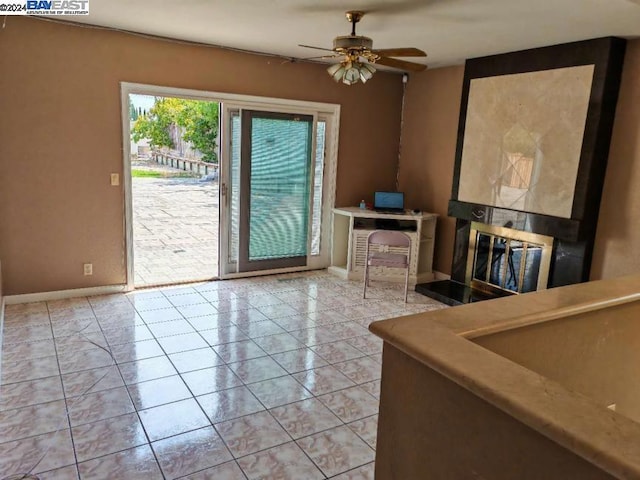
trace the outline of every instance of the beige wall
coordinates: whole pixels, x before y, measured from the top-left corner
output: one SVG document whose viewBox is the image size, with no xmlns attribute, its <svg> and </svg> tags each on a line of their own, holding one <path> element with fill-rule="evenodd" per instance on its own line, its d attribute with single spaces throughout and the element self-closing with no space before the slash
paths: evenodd
<svg viewBox="0 0 640 480">
<path fill-rule="evenodd" d="M 34 19 L 11 17 L 2 31 L 0 45 L 0 220 L 0 255 L 3 259 L 6 295 L 124 283 L 126 278 L 123 221 L 123 190 L 109 186 L 109 173 L 122 171 L 122 137 L 119 87 L 122 81 L 214 91 L 334 103 L 342 105 L 337 188 L 337 206 L 355 205 L 363 198 L 370 200 L 375 189 L 394 189 L 397 167 L 402 88 L 400 75 L 378 72 L 371 82 L 350 87 L 333 83 L 322 65 L 282 63 L 281 59 L 138 37 L 128 34 L 56 24 Z M 93 262 L 94 276 L 82 276 L 82 263 Z"/>
<path fill-rule="evenodd" d="M 608 278 L 640 272 L 640 185 L 640 39 L 628 42 L 621 87 L 617 108 L 599 218 L 591 274 L 592 279 Z"/>
<path fill-rule="evenodd" d="M 455 220 L 446 217 L 447 203 L 450 198 L 454 163 L 458 121 L 464 68 L 460 66 L 433 70 L 412 76 L 408 84 L 402 136 L 400 166 L 400 189 L 407 193 L 408 205 L 442 214 L 439 222 L 435 255 L 435 270 L 450 274 L 455 232 Z M 608 165 L 600 214 L 591 274 L 592 279 L 610 278 L 640 271 L 640 180 L 640 68 L 640 39 L 628 43 Z"/>
<path fill-rule="evenodd" d="M 436 237 L 434 261 L 434 270 L 450 274 L 450 270 L 455 234 L 455 219 L 447 216 L 448 201 L 451 195 L 458 123 L 464 67 L 457 66 L 429 71 L 411 76 L 407 85 L 404 114 L 399 172 L 399 189 L 406 193 L 406 205 L 410 208 L 418 208 L 422 210 L 439 214 Z"/>
</svg>

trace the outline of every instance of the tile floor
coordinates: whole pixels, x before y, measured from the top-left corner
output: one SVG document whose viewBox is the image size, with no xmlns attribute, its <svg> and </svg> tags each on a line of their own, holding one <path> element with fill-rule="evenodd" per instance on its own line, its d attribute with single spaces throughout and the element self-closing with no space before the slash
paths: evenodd
<svg viewBox="0 0 640 480">
<path fill-rule="evenodd" d="M 374 282 L 368 300 L 361 300 L 361 283 L 342 281 L 321 271 L 144 291 L 133 293 L 6 306 L 0 394 L 0 478 L 30 470 L 43 479 L 171 479 L 175 478 L 228 480 L 245 479 L 373 479 L 382 343 L 366 329 L 371 321 L 444 307 L 439 303 L 413 293 L 405 306 L 399 286 Z"/>
</svg>

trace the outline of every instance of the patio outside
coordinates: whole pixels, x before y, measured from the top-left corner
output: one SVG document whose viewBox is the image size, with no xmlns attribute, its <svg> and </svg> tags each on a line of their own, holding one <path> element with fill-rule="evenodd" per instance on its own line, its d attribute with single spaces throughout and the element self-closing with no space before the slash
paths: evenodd
<svg viewBox="0 0 640 480">
<path fill-rule="evenodd" d="M 212 279 L 218 275 L 218 210 L 217 147 L 219 104 L 215 102 L 192 100 L 173 97 L 129 94 L 133 220 L 133 253 L 134 284 L 136 288 L 189 282 Z"/>
<path fill-rule="evenodd" d="M 148 286 L 181 283 L 209 279 L 217 276 L 218 216 L 218 180 L 204 181 L 198 176 L 144 159 L 132 160 L 134 267 L 134 283 L 136 288 Z"/>
</svg>

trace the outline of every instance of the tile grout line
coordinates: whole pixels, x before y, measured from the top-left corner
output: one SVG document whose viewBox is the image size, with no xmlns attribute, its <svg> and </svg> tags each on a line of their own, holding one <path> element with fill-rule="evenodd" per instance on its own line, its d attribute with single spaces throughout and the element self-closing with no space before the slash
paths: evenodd
<svg viewBox="0 0 640 480">
<path fill-rule="evenodd" d="M 74 437 L 71 427 L 71 421 L 70 417 L 71 413 L 71 406 L 67 400 L 67 396 L 64 387 L 62 376 L 62 369 L 60 363 L 58 352 L 58 347 L 52 321 L 50 308 L 49 307 L 49 302 L 45 302 L 49 317 L 49 321 L 51 328 L 52 337 L 56 354 L 56 359 L 62 391 L 63 394 L 66 413 L 66 420 L 69 430 L 69 435 L 73 452 L 73 456 L 75 463 L 75 469 L 77 478 L 81 478 L 79 473 L 77 456 Z M 46 457 L 48 452 L 44 452 Z"/>
<path fill-rule="evenodd" d="M 150 438 L 139 414 L 137 407 L 136 407 L 121 370 L 111 350 L 111 346 L 104 334 L 104 331 L 100 322 L 97 322 L 101 332 L 107 344 L 107 348 L 111 356 L 113 362 L 113 366 L 118 373 L 122 381 L 129 400 L 131 403 L 139 423 L 146 438 L 148 447 L 152 454 L 159 472 L 162 478 L 166 480 L 166 477 L 155 452 L 152 447 Z M 145 445 L 140 445 L 138 446 L 122 450 L 123 451 L 131 450 L 133 448 L 138 448 Z M 95 316 L 95 311 L 93 306 L 89 300 L 88 299 Z M 78 474 L 80 475 L 80 471 L 79 464 L 77 463 Z M 86 460 L 87 462 L 94 460 L 93 458 Z M 103 456 L 112 455 L 113 452 Z"/>
<path fill-rule="evenodd" d="M 280 354 L 299 350 L 310 352 L 316 355 L 339 373 L 350 381 L 353 385 L 329 391 L 316 394 L 312 392 L 308 392 L 312 396 L 308 399 L 316 399 L 335 416 L 335 414 L 319 397 L 330 394 L 334 394 L 347 389 L 357 388 L 379 403 L 379 399 L 369 389 L 374 387 L 366 388 L 363 386 L 380 380 L 375 378 L 362 382 L 354 381 L 347 377 L 344 372 L 336 367 L 337 364 L 368 358 L 379 364 L 379 352 L 372 353 L 349 343 L 351 339 L 358 338 L 366 338 L 368 333 L 364 333 L 360 335 L 352 335 L 344 336 L 340 335 L 335 339 L 312 345 L 308 345 L 301 342 L 291 333 L 302 330 L 307 330 L 310 328 L 321 328 L 323 330 L 331 329 L 333 325 L 350 323 L 355 326 L 356 324 L 366 329 L 367 318 L 360 315 L 349 317 L 341 317 L 338 322 L 327 323 L 325 319 L 321 324 L 315 323 L 315 313 L 336 310 L 336 315 L 340 315 L 339 311 L 349 307 L 345 304 L 341 304 L 337 309 L 326 308 L 325 306 L 316 310 L 305 307 L 305 303 L 314 302 L 318 302 L 317 298 L 310 294 L 310 290 L 306 285 L 310 285 L 314 278 L 323 280 L 321 275 L 302 277 L 310 281 L 303 284 L 303 288 L 290 288 L 286 290 L 277 290 L 274 292 L 267 292 L 264 288 L 272 282 L 260 282 L 256 283 L 262 290 L 254 295 L 249 292 L 248 285 L 241 284 L 239 289 L 235 290 L 231 287 L 223 289 L 199 290 L 195 288 L 190 292 L 168 296 L 163 291 L 158 292 L 163 298 L 167 299 L 180 316 L 174 320 L 183 320 L 199 335 L 196 337 L 202 339 L 207 347 L 201 347 L 210 351 L 216 358 L 216 366 L 223 366 L 228 368 L 232 374 L 238 378 L 234 370 L 230 368 L 231 365 L 252 360 L 261 358 L 270 360 L 284 369 L 285 374 L 249 382 L 240 378 L 241 386 L 246 389 L 249 393 L 262 407 L 264 412 L 268 412 L 271 419 L 274 420 L 279 427 L 283 429 L 292 442 L 299 446 L 296 442 L 303 438 L 339 427 L 333 427 L 315 432 L 295 440 L 292 435 L 288 432 L 274 415 L 272 411 L 276 408 L 285 407 L 305 400 L 305 398 L 299 399 L 280 405 L 276 405 L 269 409 L 263 401 L 258 398 L 251 388 L 252 385 L 277 379 L 293 377 L 294 381 L 307 393 L 306 386 L 293 375 L 323 367 L 304 368 L 298 372 L 291 372 L 273 356 Z M 260 312 L 265 316 L 265 320 L 250 320 L 244 321 L 230 320 L 229 325 L 221 326 L 217 324 L 216 329 L 225 328 L 233 328 L 247 336 L 247 341 L 251 341 L 265 355 L 254 358 L 235 358 L 235 361 L 228 361 L 220 357 L 216 351 L 215 346 L 208 342 L 201 332 L 211 329 L 197 328 L 191 319 L 208 316 L 207 314 L 187 317 L 180 309 L 180 307 L 188 307 L 192 305 L 210 305 L 217 311 L 217 315 L 221 315 L 233 318 L 233 312 L 252 310 Z M 186 382 L 183 377 L 185 374 L 202 370 L 203 368 L 181 372 L 176 366 L 175 360 L 170 355 L 194 351 L 191 347 L 187 350 L 169 354 L 165 348 L 158 339 L 168 337 L 174 337 L 178 335 L 176 334 L 160 337 L 149 327 L 153 324 L 148 322 L 142 318 L 142 324 L 149 330 L 152 339 L 160 346 L 160 350 L 165 354 L 145 358 L 145 359 L 158 358 L 166 358 L 169 362 L 176 373 L 157 378 L 165 378 L 175 375 L 185 384 L 187 391 L 191 394 L 191 398 L 197 401 L 201 413 L 205 413 L 192 389 Z M 126 390 L 130 402 L 132 402 L 136 416 L 142 427 L 147 441 L 147 445 L 151 447 L 156 463 L 160 469 L 162 475 L 164 476 L 159 460 L 155 452 L 151 446 L 152 442 L 141 420 L 138 408 L 133 402 L 133 398 L 131 395 L 130 386 L 126 384 L 120 365 L 143 360 L 136 357 L 129 361 L 125 362 L 117 362 L 111 348 L 114 345 L 107 341 L 112 363 L 108 368 L 115 366 Z M 235 297 L 245 308 L 238 308 L 226 311 L 220 311 L 214 306 L 218 304 L 210 300 L 202 294 L 207 291 L 217 292 L 227 291 L 231 294 L 238 292 L 243 294 Z M 343 342 L 348 345 L 361 355 L 351 358 L 336 360 L 335 356 L 327 355 L 323 356 L 317 353 L 313 348 L 338 342 Z M 286 348 L 273 354 L 271 348 L 266 350 L 260 346 L 259 339 L 276 335 L 290 335 L 297 341 L 301 343 L 295 348 L 284 347 Z M 259 335 L 251 334 L 251 324 L 261 321 L 268 321 L 280 328 L 281 332 L 270 333 L 269 335 Z M 180 295 L 194 293 L 201 297 L 204 301 L 200 303 L 185 303 L 182 305 L 177 305 L 171 302 L 171 297 L 177 297 Z M 361 435 L 351 429 L 350 424 L 359 421 L 365 420 L 376 415 L 374 414 L 355 419 L 348 423 L 340 418 L 340 426 L 345 427 L 351 432 L 370 449 L 374 450 Z M 88 297 L 84 297 L 89 303 L 100 332 L 104 336 L 106 324 L 96 320 L 97 318 L 95 306 Z M 297 329 L 291 328 L 292 320 L 286 321 L 295 317 L 300 317 L 301 322 L 314 322 L 314 326 L 309 328 L 308 323 L 304 323 L 305 327 L 301 329 Z M 59 353 L 58 345 L 55 341 L 57 337 L 53 336 L 56 359 L 60 381 L 62 382 L 62 376 L 61 367 L 59 361 Z M 271 316 L 273 313 L 279 314 L 277 305 L 282 305 L 290 308 L 295 314 Z M 259 300 L 252 302 L 250 298 L 258 298 L 269 295 L 272 295 L 281 302 L 273 304 L 270 300 L 261 301 Z M 205 414 L 208 422 L 226 446 L 226 443 L 209 417 Z M 295 292 L 299 292 L 299 294 L 293 294 L 290 300 L 282 300 L 282 297 L 286 297 L 286 291 Z M 254 455 L 269 449 L 284 445 L 280 444 L 245 455 Z M 255 413 L 251 413 L 243 416 L 225 420 L 219 423 L 236 420 Z M 306 458 L 319 468 L 303 448 L 302 450 Z M 133 307 L 133 311 L 138 315 L 139 313 L 129 297 L 125 297 Z M 47 303 L 47 310 L 49 313 L 49 329 L 53 328 L 49 307 Z M 74 439 L 72 436 L 73 447 L 76 464 L 78 466 Z M 353 292 L 347 289 L 341 294 L 353 296 Z M 212 393 L 224 391 L 234 387 L 227 387 L 229 388 L 217 389 Z M 180 433 L 164 438 L 171 438 L 171 437 L 199 429 L 199 428 Z M 409 311 L 405 312 L 396 312 L 396 314 L 407 314 L 414 313 L 414 311 Z M 216 346 L 226 345 L 238 342 L 231 342 L 227 341 Z M 149 379 L 134 384 L 149 382 L 158 379 Z M 62 384 L 64 398 L 66 403 L 68 399 Z M 155 323 L 163 323 L 173 321 L 168 319 L 161 322 L 152 322 Z M 237 459 L 233 456 L 235 464 L 240 468 L 238 464 Z M 351 469 L 354 470 L 368 464 L 364 464 Z M 70 420 L 68 418 L 67 421 L 71 432 Z M 379 302 L 384 302 L 384 299 L 375 299 Z M 138 343 L 136 342 L 126 342 L 123 344 Z M 158 405 L 158 406 L 167 405 L 174 402 Z M 354 302 L 360 303 L 354 298 Z M 283 323 L 278 322 L 281 318 Z M 211 367 L 203 367 L 206 369 Z M 28 381 L 36 381 L 32 379 Z M 88 369 L 80 371 L 87 371 Z"/>
<path fill-rule="evenodd" d="M 298 445 L 296 441 L 282 426 L 278 420 L 274 417 L 272 413 L 260 399 L 256 397 L 254 393 L 249 389 L 248 389 L 253 398 L 257 400 L 263 407 L 265 409 L 262 411 L 265 411 L 269 413 L 272 419 L 276 421 L 278 425 L 280 425 L 287 434 L 296 445 Z M 245 388 L 248 388 L 249 385 L 256 383 L 260 383 L 260 382 L 269 380 L 275 378 L 286 378 L 292 375 L 287 372 L 287 375 L 284 375 L 279 377 L 275 377 L 268 379 L 261 380 L 256 382 L 250 382 L 248 383 L 241 380 Z M 230 448 L 229 447 L 224 439 L 220 434 L 214 424 L 205 413 L 205 415 L 209 421 L 212 425 L 214 429 L 228 448 Z M 186 385 L 188 390 L 189 390 L 195 400 L 197 401 L 197 397 L 193 392 L 189 386 L 182 378 L 182 376 L 179 371 L 178 374 L 179 376 Z M 191 323 L 188 318 L 183 316 L 183 317 L 188 323 L 198 334 L 200 334 L 200 330 L 194 327 Z M 223 361 L 227 367 L 232 364 L 234 363 L 238 363 L 242 361 L 247 361 L 252 359 L 244 359 L 246 360 L 241 360 L 238 362 L 227 362 L 229 363 Z M 308 455 L 304 450 L 298 446 L 303 453 L 308 457 L 317 468 L 319 468 L 316 464 Z M 272 355 L 267 352 L 264 353 L 266 353 L 266 357 L 256 357 L 259 358 L 269 358 L 271 359 L 277 363 L 277 361 L 270 356 Z M 254 413 L 245 415 L 243 416 L 237 417 L 234 419 L 230 419 L 224 421 L 231 421 L 236 420 L 239 418 L 244 418 L 242 417 L 253 415 L 255 412 Z M 167 356 L 174 367 L 176 369 L 175 365 L 169 356 L 169 354 L 165 352 L 166 356 Z M 209 348 L 213 348 L 206 340 L 201 334 L 200 336 L 209 346 Z M 157 342 L 159 338 L 155 336 L 157 335 L 150 329 L 152 334 L 154 337 Z M 343 426 L 347 426 L 347 428 L 349 428 L 347 423 L 343 421 L 340 419 L 341 423 L 342 422 Z M 267 450 L 271 448 L 275 448 L 281 445 L 283 445 L 281 444 L 277 445 L 267 448 L 268 449 L 264 449 Z M 228 390 L 234 388 L 238 388 L 236 387 L 230 387 L 229 389 L 225 389 L 219 390 L 217 391 L 221 391 Z M 265 450 L 259 450 L 260 451 L 258 451 L 247 455 L 252 455 Z M 312 396 L 312 398 L 318 398 L 313 393 L 309 392 Z M 289 405 L 287 404 L 283 404 L 285 405 L 279 405 L 272 408 Z M 198 406 L 202 411 L 202 407 L 198 401 Z M 295 403 L 300 401 L 302 400 L 296 400 L 295 402 L 291 402 L 288 404 Z M 254 341 L 254 338 L 260 338 L 258 337 L 250 338 L 250 340 Z M 259 310 L 259 307 L 255 307 L 248 302 L 253 308 L 258 308 Z M 305 390 L 306 391 L 307 391 L 303 384 L 302 386 Z M 331 393 L 335 393 L 333 392 L 326 392 L 326 394 Z M 370 446 L 365 441 L 364 443 L 368 446 Z M 269 318 L 267 319 L 273 321 L 273 319 Z M 322 473 L 325 477 L 326 479 L 326 474 L 325 476 L 323 471 Z M 161 348 L 164 350 L 164 346 L 163 348 L 161 344 Z M 320 399 L 320 402 L 324 405 L 322 401 Z M 314 434 L 318 433 L 322 433 L 320 432 L 315 432 Z M 354 388 L 352 387 L 345 387 L 348 388 Z M 238 327 L 237 323 L 236 325 L 235 323 L 236 327 Z M 359 384 L 355 384 L 356 387 Z M 236 458 L 233 454 L 234 459 Z M 242 458 L 243 457 L 236 457 L 238 458 Z M 235 374 L 236 373 L 232 371 L 232 373 L 234 373 Z M 294 380 L 298 381 L 296 380 L 294 376 Z M 185 433 L 189 433 L 187 432 L 182 432 Z M 175 305 L 173 306 L 177 308 Z M 218 423 L 222 423 L 224 422 L 220 422 Z M 367 393 L 368 395 L 368 392 L 364 392 Z M 253 322 L 248 322 L 251 323 Z M 215 349 L 214 352 L 215 354 Z M 278 352 L 281 353 L 283 352 Z M 216 392 L 211 392 L 214 393 Z M 207 427 L 202 427 L 205 428 Z M 196 430 L 198 429 L 193 429 Z M 179 435 L 181 434 L 176 434 Z M 166 437 L 169 438 L 171 437 Z M 303 438 L 305 437 L 300 437 Z"/>
<path fill-rule="evenodd" d="M 31 474 L 43 461 L 47 456 L 53 447 L 53 442 L 59 433 L 63 428 L 64 423 L 66 422 L 69 429 L 69 434 L 72 444 L 74 459 L 77 465 L 77 462 L 71 429 L 69 416 L 70 412 L 64 393 L 64 387 L 62 383 L 62 375 L 57 352 L 57 343 L 56 345 L 51 318 L 51 313 L 49 307 L 48 302 L 45 302 L 45 306 L 47 310 L 47 314 L 49 319 L 49 326 L 51 331 L 56 360 L 56 364 L 64 399 L 65 412 L 62 418 L 58 424 L 55 430 L 20 438 L 12 441 L 19 441 L 30 438 L 35 438 L 44 435 L 53 434 L 53 437 L 49 439 L 49 445 L 45 448 L 44 452 L 36 463 L 24 473 L 26 475 Z M 62 468 L 68 465 L 64 465 L 60 467 L 55 468 Z M 44 379 L 49 377 L 40 377 Z M 53 403 L 51 402 L 43 402 L 46 403 Z"/>
</svg>

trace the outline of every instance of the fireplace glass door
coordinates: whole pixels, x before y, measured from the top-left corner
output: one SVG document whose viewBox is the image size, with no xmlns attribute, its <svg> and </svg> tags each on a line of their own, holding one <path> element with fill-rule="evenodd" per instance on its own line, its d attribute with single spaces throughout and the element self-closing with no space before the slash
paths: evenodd
<svg viewBox="0 0 640 480">
<path fill-rule="evenodd" d="M 514 293 L 523 293 L 546 288 L 548 277 L 550 258 L 553 245 L 553 239 L 543 235 L 539 235 L 503 227 L 497 227 L 474 222 L 472 225 L 469 246 L 469 261 L 467 272 L 468 282 L 472 287 L 487 291 L 499 290 Z"/>
</svg>

